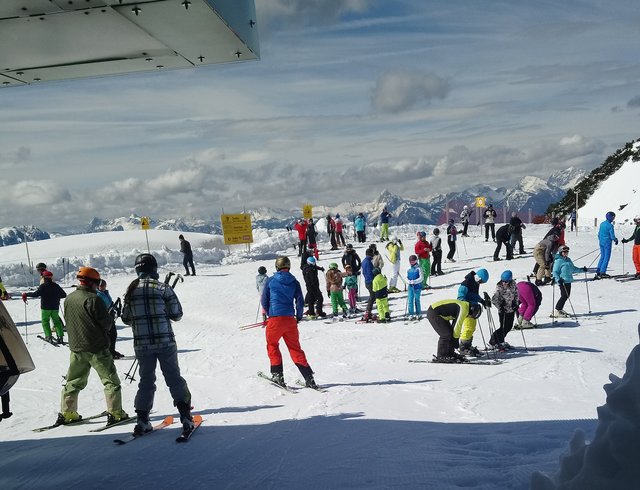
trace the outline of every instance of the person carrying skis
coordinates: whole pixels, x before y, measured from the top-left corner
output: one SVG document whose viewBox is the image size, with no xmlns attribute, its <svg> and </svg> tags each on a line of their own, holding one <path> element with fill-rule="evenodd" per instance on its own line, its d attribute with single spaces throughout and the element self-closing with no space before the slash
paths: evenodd
<svg viewBox="0 0 640 490">
<path fill-rule="evenodd" d="M 338 213 L 337 213 L 335 217 L 335 230 L 337 247 L 339 247 L 341 243 L 343 247 L 347 245 L 346 244 L 343 233 L 343 228 L 344 226 L 343 221 Z"/>
<path fill-rule="evenodd" d="M 430 238 L 430 243 L 432 251 L 432 259 L 431 268 L 430 272 L 432 276 L 438 276 L 443 274 L 441 267 L 442 257 L 442 249 L 441 245 L 442 241 L 439 235 L 440 233 L 439 228 L 434 228 L 432 232 L 433 234 Z"/>
<path fill-rule="evenodd" d="M 542 302 L 542 294 L 539 288 L 528 280 L 517 283 L 518 292 L 518 296 L 520 304 L 517 317 L 518 323 L 514 328 L 521 329 L 535 328 L 535 325 L 531 321 L 538 310 Z"/>
<path fill-rule="evenodd" d="M 411 255 L 409 258 L 410 267 L 407 272 L 408 296 L 407 296 L 409 320 L 420 320 L 422 315 L 421 304 L 421 296 L 423 280 L 423 272 L 416 255 Z"/>
<path fill-rule="evenodd" d="M 506 336 L 513 328 L 515 316 L 519 306 L 518 287 L 513 279 L 513 275 L 510 270 L 506 270 L 501 273 L 500 281 L 496 284 L 496 289 L 491 299 L 492 305 L 496 307 L 498 311 L 499 321 L 499 328 L 494 331 L 489 340 L 490 345 L 499 350 L 506 350 L 512 347 L 505 341 Z"/>
<path fill-rule="evenodd" d="M 622 239 L 622 244 L 627 243 L 633 240 L 634 244 L 632 251 L 632 258 L 635 266 L 636 272 L 634 277 L 637 279 L 640 279 L 640 216 L 636 216 L 634 219 L 635 227 L 633 233 L 630 237 L 626 239 Z"/>
<path fill-rule="evenodd" d="M 26 303 L 28 297 L 34 298 L 39 297 L 41 301 L 41 322 L 46 341 L 52 343 L 56 342 L 60 344 L 64 342 L 64 326 L 60 318 L 59 313 L 60 300 L 66 298 L 67 294 L 58 284 L 53 281 L 53 273 L 47 270 L 43 270 L 42 277 L 43 281 L 35 292 L 22 292 L 22 300 Z M 52 336 L 51 323 L 53 323 L 57 337 L 55 341 Z"/>
<path fill-rule="evenodd" d="M 506 249 L 506 260 L 513 260 L 513 251 L 510 240 L 511 238 L 511 232 L 512 224 L 505 224 L 498 229 L 495 236 L 495 240 L 497 243 L 495 251 L 494 249 L 493 261 L 499 261 L 501 260 L 499 256 L 501 249 L 502 245 L 504 245 Z"/>
<path fill-rule="evenodd" d="M 196 275 L 193 258 L 193 252 L 190 243 L 184 237 L 181 233 L 179 236 L 180 244 L 180 251 L 184 256 L 183 261 L 183 265 L 186 271 L 185 276 Z M 189 265 L 191 268 L 191 275 L 189 269 Z"/>
<path fill-rule="evenodd" d="M 388 300 L 387 278 L 381 273 L 380 268 L 373 268 L 372 272 L 373 276 L 372 289 L 375 295 L 376 306 L 378 315 L 378 323 L 390 322 L 390 314 Z"/>
<path fill-rule="evenodd" d="M 347 319 L 347 307 L 343 295 L 343 274 L 338 269 L 338 263 L 330 263 L 325 278 L 327 291 L 330 297 L 333 312 L 332 319 L 338 319 L 338 307 L 342 308 L 342 317 Z"/>
<path fill-rule="evenodd" d="M 142 434 L 153 429 L 148 417 L 153 406 L 156 387 L 156 365 L 159 364 L 174 403 L 179 412 L 184 434 L 191 432 L 194 427 L 191 406 L 192 397 L 185 379 L 181 376 L 177 353 L 177 348 L 172 323 L 182 320 L 183 313 L 181 304 L 173 289 L 166 283 L 158 281 L 157 262 L 154 256 L 148 253 L 137 255 L 135 262 L 135 270 L 137 278 L 132 281 L 126 290 L 121 318 L 124 323 L 132 327 L 135 355 L 139 365 L 139 382 L 134 404 L 137 417 L 137 423 L 134 429 L 134 434 Z"/>
<path fill-rule="evenodd" d="M 256 288 L 260 297 L 261 297 L 264 286 L 268 278 L 267 271 L 266 267 L 260 266 L 258 269 L 258 274 L 255 279 L 256 283 Z M 260 308 L 263 320 L 263 323 L 266 323 L 267 317 L 266 312 L 260 304 Z"/>
<path fill-rule="evenodd" d="M 455 219 L 451 218 L 448 225 L 447 230 L 447 242 L 449 250 L 448 255 L 447 253 L 446 261 L 451 262 L 455 262 L 454 255 L 455 257 L 456 249 L 457 233 L 457 229 L 455 225 Z"/>
<path fill-rule="evenodd" d="M 64 303 L 64 316 L 67 328 L 70 360 L 65 384 L 62 391 L 61 410 L 55 424 L 69 424 L 83 419 L 77 412 L 79 393 L 86 387 L 91 368 L 95 370 L 103 384 L 107 407 L 107 424 L 111 424 L 130 418 L 122 408 L 121 385 L 113 358 L 109 350 L 110 345 L 108 335 L 112 320 L 103 301 L 98 297 L 96 292 L 100 279 L 100 274 L 96 269 L 89 267 L 80 267 L 77 276 L 79 283 L 75 291 L 68 295 Z"/>
<path fill-rule="evenodd" d="M 330 239 L 331 248 L 330 250 L 338 250 L 336 239 L 336 225 L 334 220 L 329 213 L 326 217 L 327 233 Z"/>
<path fill-rule="evenodd" d="M 372 288 L 373 278 L 374 280 L 373 271 L 374 267 L 372 262 L 373 256 L 373 252 L 371 248 L 368 248 L 365 252 L 365 258 L 362 262 L 362 272 L 366 289 L 369 293 L 369 297 L 363 319 L 366 323 L 372 320 L 372 312 L 375 299 L 375 294 Z"/>
<path fill-rule="evenodd" d="M 352 266 L 346 264 L 345 268 L 344 287 L 348 292 L 348 296 L 350 308 L 349 309 L 349 313 L 353 314 L 357 313 L 357 300 L 358 284 L 358 280 L 357 276 L 353 274 Z"/>
<path fill-rule="evenodd" d="M 430 260 L 430 256 L 429 254 L 432 249 L 430 242 L 427 241 L 426 236 L 426 232 L 422 231 L 418 233 L 418 240 L 414 247 L 415 254 L 418 258 L 423 272 L 423 289 L 428 289 L 428 281 L 431 269 Z"/>
<path fill-rule="evenodd" d="M 554 317 L 569 317 L 570 315 L 562 309 L 571 294 L 571 284 L 573 281 L 573 274 L 580 272 L 587 272 L 587 267 L 580 268 L 575 266 L 572 261 L 568 256 L 570 248 L 564 244 L 559 250 L 554 262 L 552 275 L 554 279 L 559 286 L 561 295 L 555 306 Z"/>
<path fill-rule="evenodd" d="M 306 251 L 307 235 L 306 236 L 308 223 L 304 219 L 300 218 L 293 226 L 293 228 L 298 234 L 298 256 L 302 256 L 303 252 Z"/>
<path fill-rule="evenodd" d="M 360 243 L 364 243 L 366 240 L 366 220 L 363 213 L 359 213 L 355 219 L 354 226 L 355 231 L 357 235 L 357 241 Z"/>
<path fill-rule="evenodd" d="M 283 361 L 278 342 L 283 339 L 295 364 L 304 378 L 307 387 L 317 389 L 314 378 L 314 374 L 300 345 L 299 339 L 298 322 L 302 320 L 304 307 L 304 300 L 300 284 L 290 272 L 291 264 L 289 258 L 285 256 L 279 256 L 275 262 L 276 273 L 270 277 L 264 287 L 261 301 L 263 308 L 269 313 L 265 333 L 271 373 L 273 381 L 282 386 L 286 386 L 283 373 Z"/>
<path fill-rule="evenodd" d="M 479 295 L 479 290 L 480 284 L 486 284 L 489 279 L 489 274 L 486 269 L 482 268 L 476 272 L 472 271 L 467 274 L 458 289 L 457 296 L 457 301 L 465 301 L 474 304 L 481 304 L 486 307 L 491 307 L 490 299 L 485 292 L 485 300 Z M 472 345 L 477 322 L 475 317 L 470 316 L 464 319 L 459 337 L 459 350 L 462 355 L 466 354 L 479 355 L 478 349 Z"/>
<path fill-rule="evenodd" d="M 538 266 L 536 277 L 535 286 L 541 286 L 551 282 L 551 268 L 555 252 L 558 248 L 559 234 L 551 233 L 534 247 L 533 256 Z"/>
<path fill-rule="evenodd" d="M 427 318 L 433 328 L 439 336 L 437 347 L 437 353 L 434 357 L 434 362 L 447 363 L 457 363 L 466 361 L 466 357 L 454 351 L 462 332 L 464 323 L 468 320 L 476 321 L 480 316 L 483 308 L 477 303 L 470 303 L 466 301 L 456 300 L 441 300 L 430 305 L 426 313 Z"/>
<path fill-rule="evenodd" d="M 460 215 L 460 219 L 462 224 L 463 224 L 463 230 L 461 236 L 464 237 L 468 237 L 468 231 L 469 221 L 473 211 L 469 209 L 468 205 L 464 205 L 463 209 Z"/>
<path fill-rule="evenodd" d="M 523 230 L 526 229 L 526 225 L 522 221 L 517 215 L 518 214 L 514 211 L 511 216 L 510 223 L 511 227 L 510 229 L 511 233 L 510 242 L 512 250 L 515 252 L 516 242 L 519 246 L 519 255 L 526 253 L 524 248 L 523 241 Z"/>
<path fill-rule="evenodd" d="M 606 213 L 606 219 L 600 225 L 598 233 L 598 237 L 600 249 L 600 259 L 597 268 L 595 279 L 601 279 L 610 278 L 611 276 L 606 273 L 611 254 L 612 242 L 618 245 L 618 240 L 615 235 L 613 223 L 616 216 L 614 212 L 610 211 Z"/>
<path fill-rule="evenodd" d="M 401 252 L 405 250 L 401 240 L 394 236 L 392 240 L 385 245 L 388 253 L 387 257 L 392 265 L 393 271 L 389 283 L 389 292 L 394 293 L 401 292 L 397 287 L 397 283 L 399 276 L 401 264 Z"/>
<path fill-rule="evenodd" d="M 495 221 L 497 214 L 492 204 L 489 204 L 487 208 L 484 212 L 483 215 L 485 222 L 485 242 L 488 242 L 489 235 L 489 231 L 491 231 L 492 240 L 495 242 L 496 241 L 495 230 Z"/>
<path fill-rule="evenodd" d="M 305 302 L 308 308 L 304 315 L 314 318 L 317 316 L 322 318 L 326 317 L 326 313 L 323 312 L 323 303 L 324 299 L 320 288 L 318 274 L 319 270 L 324 272 L 324 268 L 318 266 L 315 257 L 308 257 L 307 262 L 302 269 L 303 276 L 307 292 Z"/>
<path fill-rule="evenodd" d="M 112 320 L 112 325 L 109 331 L 110 351 L 114 359 L 120 359 L 124 356 L 115 349 L 117 338 L 116 320 L 120 313 L 118 311 L 113 301 L 107 288 L 107 282 L 103 279 L 101 279 L 98 287 L 97 294 L 98 296 L 105 304 Z"/>
<path fill-rule="evenodd" d="M 389 241 L 389 220 L 391 216 L 386 207 L 384 207 L 380 217 L 381 228 L 380 233 L 380 241 Z"/>
</svg>

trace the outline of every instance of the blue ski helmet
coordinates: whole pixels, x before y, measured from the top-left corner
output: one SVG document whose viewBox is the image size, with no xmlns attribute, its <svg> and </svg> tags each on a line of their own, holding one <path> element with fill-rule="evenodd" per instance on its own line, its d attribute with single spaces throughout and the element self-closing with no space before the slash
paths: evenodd
<svg viewBox="0 0 640 490">
<path fill-rule="evenodd" d="M 487 270 L 483 268 L 479 269 L 476 273 L 476 280 L 479 282 L 483 283 L 487 283 L 489 279 L 489 274 Z"/>
<path fill-rule="evenodd" d="M 307 263 L 311 265 L 315 265 L 316 264 L 316 260 L 315 257 L 311 256 L 307 258 Z"/>
<path fill-rule="evenodd" d="M 505 270 L 501 275 L 500 280 L 503 282 L 508 282 L 513 280 L 513 276 L 512 271 L 508 270 Z"/>
<path fill-rule="evenodd" d="M 611 222 L 615 219 L 616 215 L 614 212 L 610 211 L 606 213 L 606 220 L 610 222 Z"/>
<path fill-rule="evenodd" d="M 419 235 L 421 238 L 425 238 L 426 236 L 426 232 L 422 231 L 420 233 L 419 231 Z"/>
</svg>

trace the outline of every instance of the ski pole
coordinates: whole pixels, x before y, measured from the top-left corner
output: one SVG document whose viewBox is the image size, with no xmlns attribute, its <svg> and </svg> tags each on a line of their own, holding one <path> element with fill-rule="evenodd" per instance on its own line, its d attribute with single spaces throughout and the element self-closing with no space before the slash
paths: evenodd
<svg viewBox="0 0 640 490">
<path fill-rule="evenodd" d="M 259 297 L 258 302 L 258 306 L 256 316 L 256 324 L 258 321 L 258 317 L 260 312 L 261 302 Z"/>
<path fill-rule="evenodd" d="M 26 334 L 25 333 L 26 340 L 27 345 L 28 343 L 28 328 L 27 309 L 27 304 L 25 300 L 24 304 L 25 316 L 25 328 Z"/>
<path fill-rule="evenodd" d="M 625 242 L 622 242 L 622 250 L 623 254 L 622 261 L 622 273 L 625 274 L 626 274 L 625 263 Z"/>
<path fill-rule="evenodd" d="M 405 303 L 405 307 L 404 316 L 405 322 L 408 318 L 408 308 L 409 300 L 409 296 L 407 293 L 407 298 Z"/>
<path fill-rule="evenodd" d="M 523 343 L 525 350 L 525 351 L 529 351 L 528 350 L 525 338 L 524 331 L 524 327 L 523 329 L 521 325 L 520 332 L 521 330 L 521 332 Z"/>
<path fill-rule="evenodd" d="M 570 299 L 569 293 L 568 292 L 564 283 L 560 286 L 564 289 L 566 296 L 567 294 L 567 299 L 569 303 L 572 310 L 573 316 L 577 323 L 578 321 L 577 316 L 575 312 L 575 310 Z"/>
<path fill-rule="evenodd" d="M 482 328 L 480 324 L 479 319 L 476 320 L 478 328 L 481 334 L 486 355 L 488 359 L 490 358 L 489 351 L 489 350 L 486 343 Z M 497 355 L 494 350 L 494 357 L 497 361 Z"/>
<path fill-rule="evenodd" d="M 576 261 L 588 256 L 594 253 L 600 249 L 598 248 L 582 256 L 575 259 Z"/>
<path fill-rule="evenodd" d="M 125 375 L 125 379 L 129 379 L 131 384 L 135 380 L 134 376 L 138 367 L 138 360 L 136 357 L 133 362 L 130 368 Z"/>
<path fill-rule="evenodd" d="M 462 237 L 462 241 L 465 252 L 465 254 L 468 258 L 467 248 L 466 250 L 466 245 L 465 241 L 464 236 L 460 236 Z"/>
<path fill-rule="evenodd" d="M 585 276 L 585 280 L 586 292 L 588 303 L 588 313 L 591 314 L 592 312 L 590 304 L 590 299 L 588 285 L 587 273 L 586 271 L 584 272 Z"/>
</svg>

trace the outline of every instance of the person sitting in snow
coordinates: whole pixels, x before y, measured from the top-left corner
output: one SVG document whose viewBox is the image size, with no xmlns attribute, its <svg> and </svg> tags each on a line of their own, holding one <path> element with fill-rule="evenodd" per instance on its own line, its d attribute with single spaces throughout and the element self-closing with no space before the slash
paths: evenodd
<svg viewBox="0 0 640 490">
<path fill-rule="evenodd" d="M 490 338 L 489 344 L 499 350 L 505 350 L 512 347 L 505 341 L 506 336 L 513 328 L 516 312 L 519 306 L 519 302 L 518 289 L 514 280 L 511 270 L 506 270 L 501 274 L 500 281 L 496 284 L 496 289 L 491 299 L 491 304 L 497 308 L 500 327 L 494 331 Z"/>
<path fill-rule="evenodd" d="M 37 290 L 32 292 L 22 293 L 22 300 L 26 303 L 28 297 L 41 297 L 41 321 L 46 341 L 52 343 L 54 342 L 50 323 L 52 322 L 57 336 L 56 343 L 64 343 L 64 326 L 59 315 L 60 300 L 66 298 L 67 294 L 58 284 L 53 281 L 53 273 L 47 270 L 43 270 L 42 277 L 43 281 L 40 285 Z"/>
</svg>

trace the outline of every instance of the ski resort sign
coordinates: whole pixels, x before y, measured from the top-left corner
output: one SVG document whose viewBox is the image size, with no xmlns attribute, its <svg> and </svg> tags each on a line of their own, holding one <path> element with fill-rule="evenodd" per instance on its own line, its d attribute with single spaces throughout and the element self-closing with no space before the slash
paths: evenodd
<svg viewBox="0 0 640 490">
<path fill-rule="evenodd" d="M 240 214 L 221 214 L 221 221 L 225 246 L 226 245 L 249 244 L 253 242 L 251 216 L 245 213 Z"/>
<path fill-rule="evenodd" d="M 486 206 L 486 198 L 484 197 L 476 197 L 475 200 L 475 207 L 478 208 L 485 208 Z"/>
</svg>

